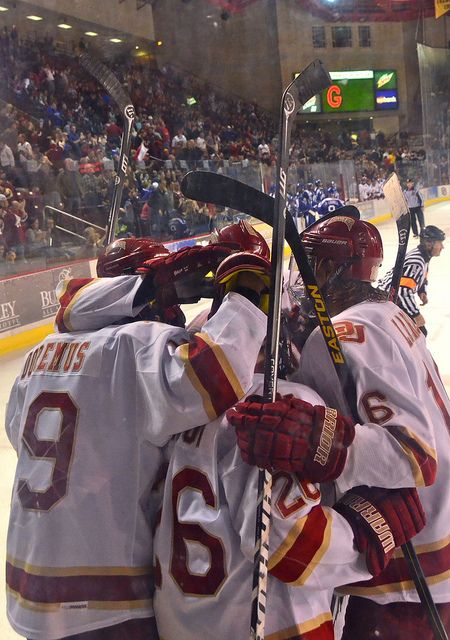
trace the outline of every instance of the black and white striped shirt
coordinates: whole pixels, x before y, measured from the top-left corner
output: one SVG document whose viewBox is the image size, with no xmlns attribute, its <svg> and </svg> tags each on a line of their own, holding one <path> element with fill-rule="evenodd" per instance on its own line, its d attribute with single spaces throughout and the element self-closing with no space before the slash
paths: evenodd
<svg viewBox="0 0 450 640">
<path fill-rule="evenodd" d="M 426 293 L 428 267 L 429 259 L 428 254 L 419 247 L 406 253 L 399 289 L 397 303 L 400 308 L 411 317 L 419 315 L 420 311 L 416 301 L 416 294 Z M 392 279 L 393 269 L 391 269 L 382 279 L 377 286 L 384 291 L 389 291 Z"/>
</svg>

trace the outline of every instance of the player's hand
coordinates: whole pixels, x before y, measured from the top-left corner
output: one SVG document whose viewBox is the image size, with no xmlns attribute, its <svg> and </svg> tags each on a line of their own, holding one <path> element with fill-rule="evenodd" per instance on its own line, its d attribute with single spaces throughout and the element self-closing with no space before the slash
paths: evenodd
<svg viewBox="0 0 450 640">
<path fill-rule="evenodd" d="M 221 299 L 230 291 L 234 291 L 246 297 L 257 306 L 259 306 L 263 311 L 267 312 L 271 264 L 269 260 L 260 255 L 249 252 L 238 252 L 229 256 L 222 261 L 216 272 L 215 279 L 215 283 Z"/>
<path fill-rule="evenodd" d="M 427 294 L 423 292 L 424 293 L 420 293 L 419 296 L 420 299 L 422 304 L 420 305 L 422 306 L 426 305 L 428 303 L 428 299 Z"/>
<path fill-rule="evenodd" d="M 299 352 L 300 352 L 310 334 L 317 324 L 316 317 L 312 318 L 305 313 L 298 304 L 293 304 L 289 310 L 283 311 L 283 314 L 286 319 L 287 330 L 291 340 Z"/>
<path fill-rule="evenodd" d="M 421 315 L 423 314 L 419 314 L 413 318 L 414 321 L 418 327 L 423 327 L 425 324 L 425 318 Z"/>
<path fill-rule="evenodd" d="M 341 473 L 344 467 L 347 455 L 347 450 L 355 436 L 355 429 L 352 421 L 342 416 L 334 409 L 313 405 L 288 395 L 272 403 L 264 403 L 262 398 L 253 396 L 246 401 L 238 404 L 227 412 L 227 419 L 236 428 L 238 445 L 244 462 L 267 469 L 284 470 L 296 473 L 299 478 L 315 482 L 324 482 L 336 479 Z"/>
<path fill-rule="evenodd" d="M 417 491 L 411 488 L 393 489 L 385 489 L 373 487 L 361 486 L 350 490 L 334 505 L 334 509 L 346 518 L 353 530 L 355 546 L 359 552 L 364 554 L 369 572 L 375 577 L 385 569 L 392 557 L 395 549 L 407 542 L 423 529 L 426 523 L 426 518 Z"/>
<path fill-rule="evenodd" d="M 147 298 L 154 298 L 162 308 L 180 304 L 197 302 L 203 297 L 214 297 L 214 279 L 204 277 L 210 272 L 215 272 L 222 260 L 231 254 L 231 249 L 217 245 L 202 246 L 198 245 L 191 247 L 187 247 L 166 256 L 149 260 L 136 271 L 145 276 L 143 288 L 147 288 Z"/>
</svg>

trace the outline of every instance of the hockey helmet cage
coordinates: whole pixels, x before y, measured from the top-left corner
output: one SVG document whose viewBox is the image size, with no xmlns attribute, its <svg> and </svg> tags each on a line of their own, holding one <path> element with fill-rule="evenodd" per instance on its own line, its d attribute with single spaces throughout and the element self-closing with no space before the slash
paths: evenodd
<svg viewBox="0 0 450 640">
<path fill-rule="evenodd" d="M 238 222 L 227 226 L 219 230 L 215 230 L 211 235 L 210 244 L 220 244 L 228 247 L 236 251 L 242 251 L 254 253 L 270 260 L 270 250 L 263 236 L 257 231 L 245 219 Z"/>
<path fill-rule="evenodd" d="M 432 225 L 428 225 L 420 231 L 420 241 L 439 241 L 443 242 L 446 236 L 444 232 L 436 226 Z"/>
<path fill-rule="evenodd" d="M 323 259 L 330 259 L 338 266 L 348 264 L 340 276 L 344 279 L 352 279 L 369 282 L 373 282 L 377 280 L 379 268 L 383 259 L 383 248 L 381 236 L 377 228 L 370 223 L 349 216 L 341 215 L 341 210 L 337 210 L 336 216 L 320 221 L 310 227 L 302 236 L 302 241 L 308 255 L 316 261 Z"/>
<path fill-rule="evenodd" d="M 130 238 L 117 239 L 107 246 L 102 254 L 98 257 L 97 266 L 97 277 L 113 277 L 123 275 L 130 275 L 135 274 L 137 269 L 146 261 L 155 258 L 162 257 L 170 254 L 170 251 L 162 245 L 149 238 Z"/>
</svg>

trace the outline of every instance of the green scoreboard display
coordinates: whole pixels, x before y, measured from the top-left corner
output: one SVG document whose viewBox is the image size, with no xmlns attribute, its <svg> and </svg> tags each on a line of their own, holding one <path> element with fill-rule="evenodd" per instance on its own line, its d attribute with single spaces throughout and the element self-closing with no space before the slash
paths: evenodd
<svg viewBox="0 0 450 640">
<path fill-rule="evenodd" d="M 302 109 L 303 113 L 363 112 L 390 109 L 398 109 L 397 72 L 393 70 L 354 70 L 350 71 L 340 71 L 330 72 L 332 85 L 306 104 Z"/>
</svg>

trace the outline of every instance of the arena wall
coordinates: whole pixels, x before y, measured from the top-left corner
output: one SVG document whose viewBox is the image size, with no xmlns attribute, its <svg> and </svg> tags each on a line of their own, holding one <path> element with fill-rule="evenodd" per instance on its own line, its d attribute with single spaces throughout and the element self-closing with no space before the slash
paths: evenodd
<svg viewBox="0 0 450 640">
<path fill-rule="evenodd" d="M 63 16 L 72 16 L 81 20 L 97 24 L 153 41 L 155 36 L 154 32 L 152 8 L 149 4 L 145 5 L 140 9 L 136 10 L 136 0 L 122 0 L 122 2 L 107 0 L 100 2 L 96 0 L 21 0 L 22 4 L 30 5 L 30 12 L 33 7 L 37 12 L 41 9 L 56 11 Z"/>
</svg>

